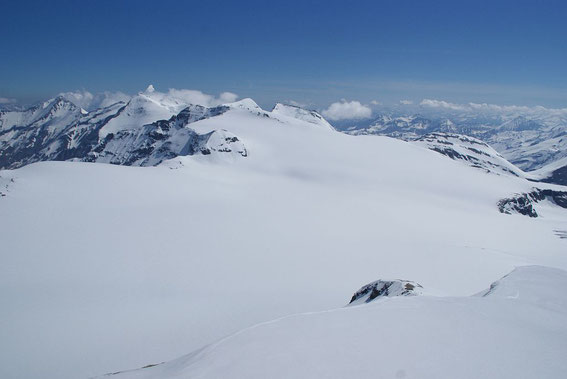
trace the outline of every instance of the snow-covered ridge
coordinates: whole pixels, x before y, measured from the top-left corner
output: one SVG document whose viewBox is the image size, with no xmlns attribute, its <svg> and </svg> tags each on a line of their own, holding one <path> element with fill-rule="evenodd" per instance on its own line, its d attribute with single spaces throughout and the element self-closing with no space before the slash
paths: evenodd
<svg viewBox="0 0 567 379">
<path fill-rule="evenodd" d="M 63 97 L 59 96 L 23 111 L 0 111 L 0 133 L 4 133 L 18 127 L 33 126 L 37 127 L 49 125 L 55 125 L 61 123 L 70 123 L 80 115 L 80 109 L 72 103 L 67 100 Z"/>
<path fill-rule="evenodd" d="M 40 107 L 32 108 L 21 115 L 20 119 L 27 121 L 21 125 L 13 125 L 0 131 L 0 168 L 17 168 L 33 162 L 48 160 L 65 160 L 86 155 L 98 141 L 98 132 L 100 128 L 119 115 L 124 108 L 124 104 L 120 103 L 86 114 L 82 114 L 79 108 L 61 97 L 45 103 Z"/>
<path fill-rule="evenodd" d="M 475 297 L 441 298 L 425 296 L 401 296 L 387 301 L 323 312 L 294 315 L 251 327 L 175 360 L 141 369 L 110 374 L 119 379 L 218 378 L 301 378 L 305 377 L 348 378 L 403 377 L 476 379 L 480 377 L 500 379 L 526 377 L 553 378 L 562 376 L 567 370 L 565 336 L 567 332 L 567 296 L 564 289 L 567 284 L 567 271 L 539 266 L 524 266 L 516 269 Z M 534 354 L 547 357 L 534 360 Z"/>
<path fill-rule="evenodd" d="M 536 306 L 556 311 L 562 314 L 567 314 L 567 297 L 561 283 L 566 283 L 567 277 L 567 272 L 563 270 L 554 268 L 538 266 L 522 266 L 517 268 L 499 280 L 492 283 L 488 289 L 476 295 L 478 297 L 483 297 L 496 298 L 521 302 L 530 303 Z"/>
<path fill-rule="evenodd" d="M 250 98 L 219 105 L 221 99 L 233 98 L 225 94 L 216 100 L 194 91 L 171 90 L 167 93 L 158 92 L 151 85 L 145 90 L 132 97 L 126 102 L 119 101 L 104 108 L 87 111 L 67 99 L 77 99 L 81 104 L 108 103 L 117 96 L 111 95 L 106 99 L 87 94 L 68 93 L 22 112 L 0 112 L 0 168 L 17 168 L 33 162 L 49 160 L 66 160 L 147 166 L 155 165 L 178 156 L 199 154 L 204 155 L 233 153 L 239 157 L 247 157 L 248 151 L 240 137 L 231 132 L 232 122 L 230 117 L 220 124 L 220 129 L 197 132 L 187 125 L 226 114 L 243 112 L 267 121 L 271 119 L 284 124 L 298 124 L 332 130 L 332 126 L 316 112 L 278 104 L 272 112 L 264 111 Z M 186 103 L 189 98 L 215 105 L 209 106 Z"/>
<path fill-rule="evenodd" d="M 255 101 L 249 98 L 246 98 L 235 102 L 224 104 L 232 108 L 247 110 L 253 112 L 261 113 L 265 112 L 257 105 Z"/>
<path fill-rule="evenodd" d="M 384 135 L 405 140 L 415 140 L 429 133 L 440 132 L 455 133 L 474 137 L 487 143 L 509 161 L 524 171 L 533 171 L 567 157 L 567 116 L 564 110 L 553 110 L 540 107 L 535 109 L 502 107 L 492 107 L 488 113 L 483 107 L 447 107 L 437 104 L 432 107 L 426 104 L 414 110 L 420 113 L 407 113 L 401 110 L 390 111 L 377 116 L 374 120 L 342 128 L 346 133 L 356 135 L 366 135 L 371 134 Z"/>
<path fill-rule="evenodd" d="M 452 159 L 466 163 L 467 165 L 493 173 L 504 175 L 510 175 L 520 177 L 525 177 L 525 173 L 502 157 L 499 153 L 484 142 L 473 137 L 451 133 L 434 132 L 423 136 L 410 143 L 428 148 Z"/>
<path fill-rule="evenodd" d="M 128 165 L 154 165 L 179 155 L 191 155 L 197 152 L 207 154 L 219 152 L 232 152 L 228 145 L 233 144 L 234 150 L 241 156 L 246 156 L 246 150 L 237 137 L 226 131 L 212 132 L 202 136 L 190 129 L 186 125 L 208 118 L 218 116 L 229 110 L 230 106 L 220 106 L 209 108 L 198 105 L 185 105 L 174 99 L 166 99 L 151 92 L 138 94 L 127 103 L 117 103 L 105 108 L 85 113 L 64 98 L 60 97 L 26 113 L 20 116 L 19 121 L 27 120 L 28 125 L 14 126 L 0 132 L 0 150 L 2 154 L 0 161 L 0 167 L 15 168 L 38 161 L 49 160 L 77 160 Z M 221 144 L 219 135 L 226 139 Z M 159 119 L 171 115 L 166 121 Z M 145 124 L 146 120 L 153 123 Z M 11 117 L 12 124 L 15 118 Z"/>
<path fill-rule="evenodd" d="M 330 130 L 334 130 L 333 126 L 323 118 L 320 114 L 315 111 L 309 110 L 304 109 L 296 106 L 277 103 L 274 107 L 271 112 L 274 115 L 288 117 L 295 119 L 301 120 L 312 124 L 320 126 L 322 128 Z"/>
<path fill-rule="evenodd" d="M 140 166 L 154 166 L 166 160 L 181 156 L 200 154 L 207 155 L 221 153 L 230 153 L 243 157 L 247 157 L 247 150 L 237 136 L 225 130 L 215 130 L 205 134 L 200 134 L 187 126 L 198 121 L 222 115 L 230 109 L 227 105 L 210 108 L 197 105 L 193 105 L 184 109 L 177 115 L 172 116 L 169 120 L 161 120 L 138 128 L 121 130 L 115 133 L 108 133 L 81 161 Z"/>
<path fill-rule="evenodd" d="M 1 317 L 12 327 L 2 331 L 6 354 L 0 357 L 2 377 L 56 377 L 62 379 L 93 376 L 171 359 L 251 325 L 284 315 L 343 307 L 360 285 L 379 278 L 410 278 L 438 296 L 464 296 L 475 293 L 512 268 L 527 262 L 567 268 L 566 241 L 557 236 L 566 228 L 565 212 L 537 203 L 539 218 L 501 215 L 496 207 L 498 200 L 511 194 L 530 192 L 534 184 L 520 177 L 486 174 L 416 145 L 391 138 L 368 136 L 355 137 L 325 130 L 303 121 L 235 107 L 217 116 L 207 113 L 219 105 L 194 107 L 187 115 L 188 125 L 177 118 L 155 121 L 145 134 L 142 128 L 124 130 L 125 141 L 136 136 L 151 142 L 147 157 L 157 158 L 163 142 L 191 129 L 199 139 L 217 130 L 208 141 L 230 139 L 231 151 L 174 158 L 154 168 L 63 162 L 41 162 L 1 172 L 0 176 L 16 179 L 0 202 L 2 239 L 1 292 L 5 304 Z M 357 357 L 361 345 L 372 344 L 373 356 L 360 356 L 376 367 L 376 346 L 400 346 L 400 335 L 419 335 L 427 327 L 455 336 L 468 331 L 461 326 L 444 330 L 447 313 L 412 305 L 433 299 L 427 296 L 391 297 L 327 314 L 351 312 L 337 324 L 306 322 L 288 335 L 298 342 L 304 327 L 308 337 L 320 325 L 319 343 L 330 353 L 351 358 L 345 377 L 365 377 L 352 370 L 371 367 Z M 96 128 L 80 124 L 70 146 L 92 146 L 81 142 L 81 130 L 92 131 L 94 147 L 100 142 Z M 393 372 L 416 360 L 420 351 L 398 352 L 395 356 L 404 358 Z M 247 158 L 234 150 L 230 133 L 246 148 Z M 230 348 L 248 355 L 251 338 Z M 458 312 L 453 319 L 475 326 L 477 320 Z M 384 319 L 390 306 L 399 304 L 411 306 Z M 380 311 L 359 319 L 355 316 L 378 303 Z M 129 159 L 121 150 L 107 148 L 121 159 Z M 260 348 L 279 352 L 278 348 L 260 342 Z M 378 334 L 394 325 L 393 336 Z M 222 164 L 224 157 L 234 157 L 235 164 Z M 281 345 L 301 351 L 299 346 L 282 341 Z M 307 355 L 322 368 L 325 360 Z M 115 115 L 111 110 L 95 118 L 104 124 L 105 114 Z M 310 377 L 322 377 L 327 373 L 314 372 Z M 335 365 L 328 376 L 338 376 Z M 216 377 L 234 377 L 230 371 Z M 547 352 L 535 352 L 531 355 L 538 358 Z M 465 306 L 469 314 L 478 308 Z M 500 316 L 496 311 L 487 320 Z"/>
<path fill-rule="evenodd" d="M 424 134 L 435 131 L 455 131 L 451 128 L 447 130 L 436 127 L 433 121 L 420 115 L 401 116 L 383 115 L 379 115 L 370 125 L 362 127 L 352 127 L 346 130 L 347 133 L 353 135 L 385 135 L 406 140 L 412 140 L 418 138 Z"/>
</svg>

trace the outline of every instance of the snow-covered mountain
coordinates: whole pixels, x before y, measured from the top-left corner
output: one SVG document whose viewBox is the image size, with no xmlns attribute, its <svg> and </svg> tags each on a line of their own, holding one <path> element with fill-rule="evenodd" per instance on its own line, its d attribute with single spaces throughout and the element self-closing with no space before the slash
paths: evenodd
<svg viewBox="0 0 567 379">
<path fill-rule="evenodd" d="M 544 108 L 509 109 L 505 107 L 493 107 L 486 110 L 487 106 L 477 105 L 477 107 L 443 109 L 422 107 L 412 110 L 416 113 L 401 110 L 391 111 L 380 115 L 371 121 L 361 122 L 357 125 L 344 125 L 342 129 L 347 133 L 355 135 L 385 135 L 405 140 L 415 140 L 431 133 L 453 133 L 465 135 L 479 139 L 487 143 L 509 161 L 524 171 L 531 171 L 543 168 L 567 157 L 567 110 L 548 110 Z M 560 183 L 551 177 L 551 182 Z"/>
<path fill-rule="evenodd" d="M 487 333 L 500 322 L 497 314 L 512 318 L 520 308 L 505 312 L 506 298 L 484 318 L 469 302 L 492 300 L 466 297 L 517 267 L 534 264 L 567 269 L 567 211 L 561 207 L 563 186 L 530 181 L 514 168 L 482 141 L 447 132 L 409 142 L 381 136 L 354 136 L 332 130 L 318 113 L 282 105 L 266 112 L 251 99 L 189 103 L 178 92 L 159 93 L 151 88 L 129 99 L 98 110 L 85 109 L 62 98 L 22 113 L 2 113 L 2 166 L 19 168 L 0 170 L 0 299 L 0 320 L 10 327 L 1 328 L 0 377 L 63 379 L 94 376 L 169 360 L 253 325 L 287 315 L 341 308 L 362 283 L 372 283 L 360 301 L 375 297 L 369 304 L 318 314 L 313 319 L 339 313 L 345 317 L 340 323 L 321 321 L 320 334 L 344 333 L 320 345 L 343 354 L 345 347 L 376 364 L 376 354 L 355 344 L 362 333 L 376 344 L 385 321 L 398 336 L 404 329 L 409 342 L 422 331 L 448 324 L 447 335 L 461 334 L 464 347 L 478 349 L 477 330 L 456 329 L 457 320 L 467 312 L 471 325 L 488 326 Z M 226 356 L 213 354 L 181 368 L 180 375 L 203 366 L 220 375 Z M 517 338 L 562 334 L 563 324 L 547 324 L 548 335 L 535 327 L 520 331 Z M 397 311 L 381 321 L 373 321 L 389 304 L 416 305 L 416 311 Z M 515 207 L 525 193 L 539 217 L 524 217 Z M 523 357 L 522 343 L 508 344 L 505 350 L 515 357 Z M 257 337 L 257 346 L 267 350 L 266 334 L 279 341 L 270 331 Z M 408 282 L 420 296 L 379 296 L 405 293 Z M 241 352 L 254 344 L 252 336 L 242 340 L 230 341 L 244 341 Z M 454 305 L 454 296 L 465 297 L 462 308 Z M 411 357 L 424 353 L 419 342 Z M 428 306 L 436 302 L 445 304 L 442 310 Z M 381 280 L 376 278 L 404 278 L 412 281 Z M 540 367 L 524 359 L 527 369 Z M 533 345 L 532 356 L 544 358 Z M 344 346 L 334 348 L 337 341 L 348 341 Z M 511 325 L 505 337 L 517 330 Z"/>
<path fill-rule="evenodd" d="M 207 152 L 225 152 L 228 139 L 239 138 L 226 130 L 215 133 L 228 135 L 210 139 L 191 130 L 190 124 L 201 119 L 218 116 L 229 110 L 246 110 L 259 116 L 277 119 L 283 123 L 301 121 L 329 130 L 335 129 L 317 112 L 279 103 L 269 112 L 263 110 L 250 99 L 214 106 L 188 103 L 195 97 L 183 96 L 184 92 L 171 90 L 167 93 L 158 92 L 151 86 L 129 99 L 123 94 L 63 93 L 58 97 L 26 110 L 2 111 L 0 117 L 0 168 L 16 168 L 36 161 L 51 160 L 78 160 L 129 165 L 154 165 L 177 156 Z M 559 165 L 567 156 L 567 115 L 533 111 L 528 115 L 455 111 L 435 113 L 422 108 L 423 114 L 396 115 L 395 111 L 380 115 L 372 122 L 344 128 L 346 133 L 354 135 L 379 134 L 410 141 L 457 159 L 464 160 L 470 165 L 490 171 L 524 176 L 523 170 L 540 170 L 530 175 L 531 179 L 563 184 L 566 164 Z M 217 146 L 200 146 L 214 140 L 224 138 L 225 142 Z M 241 142 L 234 150 L 245 156 L 245 146 Z M 477 139 L 484 141 L 482 152 L 471 145 L 481 146 Z M 459 148 L 448 148 L 453 142 Z M 106 105 L 100 108 L 93 108 L 98 105 Z"/>
<path fill-rule="evenodd" d="M 336 130 L 319 113 L 294 106 L 277 103 L 271 112 L 262 110 L 252 99 L 246 99 L 221 105 L 207 106 L 187 103 L 187 98 L 172 90 L 167 93 L 157 92 L 151 84 L 146 90 L 130 98 L 126 102 L 120 101 L 99 109 L 92 109 L 93 104 L 107 104 L 116 99 L 124 99 L 125 95 L 66 93 L 41 105 L 26 110 L 0 113 L 0 168 L 15 168 L 38 161 L 53 160 L 68 160 L 142 166 L 153 166 L 177 157 L 196 154 L 246 157 L 248 153 L 245 143 L 227 129 L 231 127 L 230 123 L 224 123 L 223 128 L 201 134 L 190 128 L 194 123 L 213 117 L 219 117 L 228 112 L 248 112 L 258 117 L 272 119 L 284 124 L 299 122 L 328 131 Z M 381 115 L 370 127 L 357 129 L 349 128 L 348 133 L 353 135 L 382 134 L 410 141 L 414 144 L 437 152 L 473 167 L 493 173 L 526 177 L 524 172 L 509 162 L 487 144 L 473 137 L 457 134 L 460 129 L 450 119 L 432 120 L 421 116 L 395 117 Z M 539 130 L 542 126 L 526 118 L 515 118 L 503 124 L 498 129 L 506 132 Z M 495 129 L 482 127 L 483 134 L 497 135 Z M 534 180 L 554 175 L 527 175 Z M 89 111 L 72 103 L 69 99 L 88 107 Z M 479 134 L 477 129 L 469 129 L 470 134 Z"/>
<path fill-rule="evenodd" d="M 232 153 L 243 157 L 247 156 L 246 148 L 236 136 L 225 130 L 215 130 L 205 134 L 199 134 L 187 126 L 193 122 L 220 115 L 229 110 L 229 106 L 222 106 L 211 108 L 190 105 L 178 114 L 173 116 L 168 120 L 161 120 L 139 127 L 135 127 L 109 132 L 103 127 L 99 133 L 104 135 L 86 156 L 78 157 L 78 160 L 126 165 L 147 166 L 156 165 L 166 160 L 181 156 L 200 154 L 207 155 L 215 153 Z"/>
<path fill-rule="evenodd" d="M 525 173 L 502 157 L 501 155 L 486 143 L 473 137 L 450 133 L 433 132 L 425 135 L 414 140 L 411 143 L 428 148 L 452 159 L 463 162 L 472 167 L 484 170 L 488 172 L 506 175 L 511 175 L 521 177 L 525 177 Z"/>
<path fill-rule="evenodd" d="M 298 119 L 312 124 L 317 125 L 324 129 L 330 130 L 334 130 L 333 126 L 323 118 L 320 114 L 316 112 L 311 110 L 307 110 L 296 106 L 277 103 L 272 110 L 272 114 L 277 116 L 281 116 L 288 117 L 294 119 Z"/>
<path fill-rule="evenodd" d="M 155 91 L 152 85 L 147 90 L 136 95 L 126 102 L 118 102 L 104 108 L 87 111 L 70 102 L 68 98 L 74 99 L 79 95 L 60 96 L 35 107 L 22 111 L 0 112 L 0 168 L 17 168 L 34 162 L 52 160 L 67 160 L 108 163 L 123 165 L 151 166 L 179 156 L 202 154 L 206 155 L 232 153 L 242 157 L 247 157 L 246 147 L 238 137 L 225 129 L 221 129 L 200 134 L 191 129 L 190 124 L 229 112 L 246 111 L 261 117 L 272 118 L 282 123 L 301 122 L 330 131 L 334 128 L 317 112 L 279 103 L 269 112 L 263 111 L 252 99 L 244 99 L 236 102 L 210 107 L 187 103 L 183 98 Z M 103 104 L 109 101 L 97 100 Z"/>
<path fill-rule="evenodd" d="M 441 124 L 436 124 L 431 120 L 419 115 L 401 116 L 381 115 L 367 126 L 361 127 L 354 126 L 347 128 L 347 133 L 354 135 L 368 135 L 370 134 L 385 135 L 406 140 L 412 140 L 430 132 L 441 131 Z M 456 130 L 446 130 L 452 132 Z"/>
<path fill-rule="evenodd" d="M 16 168 L 34 162 L 46 160 L 65 160 L 79 156 L 85 156 L 98 142 L 100 128 L 118 115 L 125 107 L 125 103 L 117 103 L 108 107 L 87 113 L 61 96 L 22 112 L 0 112 L 0 168 Z"/>
<path fill-rule="evenodd" d="M 103 378 L 132 379 L 207 378 L 427 378 L 496 378 L 558 378 L 567 372 L 565 337 L 567 333 L 567 298 L 564 289 L 567 284 L 567 271 L 537 266 L 527 266 L 516 269 L 477 295 L 470 297 L 403 296 L 356 306 L 327 311 L 294 315 L 250 327 L 175 360 L 136 370 L 115 373 Z"/>
<path fill-rule="evenodd" d="M 14 168 L 37 161 L 74 159 L 96 161 L 98 152 L 102 151 L 106 138 L 114 138 L 119 134 L 130 145 L 129 150 L 142 152 L 156 144 L 139 134 L 147 134 L 157 121 L 168 120 L 190 106 L 201 106 L 212 109 L 221 106 L 220 98 L 212 100 L 204 95 L 187 95 L 186 91 L 171 90 L 166 93 L 157 92 L 151 85 L 145 90 L 132 97 L 119 93 L 90 94 L 69 92 L 26 110 L 0 110 L 0 167 Z M 482 140 L 519 169 L 527 172 L 537 170 L 531 178 L 564 185 L 567 164 L 558 164 L 567 158 L 567 111 L 541 108 L 502 107 L 479 104 L 464 106 L 435 101 L 422 101 L 422 106 L 411 109 L 386 110 L 371 121 L 358 121 L 355 125 L 341 124 L 336 128 L 352 135 L 384 135 L 409 141 L 422 140 L 433 133 L 459 134 Z M 285 123 L 287 119 L 299 120 L 331 130 L 335 129 L 317 112 L 279 103 L 269 112 L 264 111 L 252 101 L 244 99 L 234 105 L 232 109 L 243 109 L 268 117 L 272 117 Z M 122 158 L 110 158 L 115 152 L 106 150 L 101 161 L 122 164 L 134 160 Z M 179 149 L 170 151 L 166 148 L 160 155 L 170 157 L 179 155 Z M 154 164 L 162 161 L 154 158 L 138 159 L 138 163 Z M 188 136 L 168 138 L 187 140 Z M 518 174 L 516 167 L 510 170 Z M 204 104 L 193 103 L 194 99 Z M 132 147 L 131 143 L 141 143 Z"/>
<path fill-rule="evenodd" d="M 186 126 L 191 123 L 204 118 L 218 116 L 230 108 L 226 107 L 207 108 L 202 106 L 183 103 L 180 99 L 157 92 L 150 85 L 149 89 L 131 98 L 127 103 L 119 102 L 104 108 L 88 112 L 78 107 L 62 96 L 23 112 L 0 112 L 0 168 L 15 168 L 38 161 L 51 160 L 78 160 L 129 165 L 153 165 L 178 155 L 232 151 L 227 145 L 238 142 L 238 138 L 225 131 L 216 131 L 206 135 L 199 135 Z M 234 149 L 245 156 L 245 149 L 241 143 Z"/>
</svg>

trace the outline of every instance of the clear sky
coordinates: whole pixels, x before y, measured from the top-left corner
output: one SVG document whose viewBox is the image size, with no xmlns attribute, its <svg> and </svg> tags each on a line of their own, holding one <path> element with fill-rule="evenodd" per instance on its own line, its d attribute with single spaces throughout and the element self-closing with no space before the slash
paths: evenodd
<svg viewBox="0 0 567 379">
<path fill-rule="evenodd" d="M 97 92 L 105 90 L 136 93 L 151 83 L 158 89 L 179 88 L 197 89 L 207 93 L 233 92 L 242 97 L 252 97 L 261 105 L 289 99 L 321 107 L 343 98 L 367 103 L 374 99 L 382 102 L 431 98 L 455 102 L 481 102 L 567 107 L 567 1 L 456 1 L 395 0 L 371 1 L 131 1 L 121 0 L 49 1 L 1 0 L 0 97 L 27 102 L 51 96 L 63 91 L 82 89 Z"/>
</svg>

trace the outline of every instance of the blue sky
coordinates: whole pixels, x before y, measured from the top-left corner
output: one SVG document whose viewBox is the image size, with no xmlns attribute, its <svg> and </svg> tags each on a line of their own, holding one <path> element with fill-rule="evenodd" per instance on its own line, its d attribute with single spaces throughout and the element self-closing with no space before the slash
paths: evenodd
<svg viewBox="0 0 567 379">
<path fill-rule="evenodd" d="M 436 98 L 454 102 L 480 102 L 567 107 L 567 2 L 563 1 L 350 1 L 197 1 L 100 1 L 3 1 L 2 8 L 0 63 L 0 98 L 12 98 L 24 102 L 49 97 L 63 91 L 85 89 L 94 92 L 106 90 L 136 93 L 152 82 L 157 89 L 187 88 L 215 94 L 226 91 L 253 98 L 263 106 L 278 101 L 292 100 L 320 107 L 343 98 L 367 103 L 374 99 L 385 103 L 408 99 Z"/>
</svg>

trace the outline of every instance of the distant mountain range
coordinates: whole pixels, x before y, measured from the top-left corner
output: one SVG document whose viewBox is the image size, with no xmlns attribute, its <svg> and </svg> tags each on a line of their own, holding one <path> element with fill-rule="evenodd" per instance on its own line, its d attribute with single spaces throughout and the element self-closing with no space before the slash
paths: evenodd
<svg viewBox="0 0 567 379">
<path fill-rule="evenodd" d="M 487 143 L 505 158 L 523 171 L 533 172 L 533 177 L 553 183 L 567 184 L 567 161 L 559 165 L 557 163 L 567 158 L 567 113 L 560 110 L 548 110 L 541 108 L 537 112 L 517 110 L 494 110 L 488 111 L 455 110 L 419 109 L 420 113 L 410 113 L 399 110 L 381 114 L 371 120 L 352 122 L 344 122 L 336 127 L 346 133 L 354 135 L 383 135 L 409 141 L 418 140 L 431 133 L 446 133 L 466 135 Z"/>
<path fill-rule="evenodd" d="M 11 327 L 3 329 L 4 354 L 0 358 L 0 378 L 86 378 L 109 372 L 108 378 L 310 378 L 441 377 L 474 378 L 561 377 L 565 371 L 566 298 L 567 186 L 538 182 L 545 169 L 555 173 L 567 164 L 560 151 L 537 157 L 529 148 L 547 148 L 563 127 L 556 113 L 555 120 L 540 115 L 478 112 L 452 116 L 440 111 L 385 114 L 366 125 L 331 125 L 316 111 L 279 103 L 266 111 L 249 98 L 237 101 L 233 93 L 214 97 L 186 96 L 189 91 L 158 92 L 152 87 L 133 96 L 105 94 L 91 97 L 64 94 L 29 108 L 7 110 L 0 113 L 0 267 L 1 319 Z M 524 141 L 530 134 L 542 141 L 535 145 L 516 143 L 528 163 L 545 156 L 547 164 L 537 171 L 523 171 L 490 143 L 511 136 Z M 539 267 L 513 269 L 530 263 Z M 193 351 L 177 360 L 169 359 Z"/>
<path fill-rule="evenodd" d="M 151 88 L 134 96 L 126 102 L 121 101 L 90 111 L 81 108 L 64 96 L 60 96 L 24 110 L 0 111 L 0 168 L 14 169 L 34 162 L 51 160 L 56 161 L 71 160 L 140 166 L 152 166 L 177 156 L 200 154 L 204 155 L 232 153 L 242 157 L 248 156 L 246 149 L 238 137 L 223 128 L 200 135 L 189 127 L 192 123 L 221 115 L 232 110 L 243 110 L 255 112 L 258 116 L 279 119 L 293 118 L 300 121 L 319 125 L 327 130 L 334 128 L 316 112 L 278 103 L 271 112 L 263 111 L 254 101 L 248 99 L 213 107 L 185 103 L 173 97 L 156 92 Z"/>
<path fill-rule="evenodd" d="M 190 126 L 194 122 L 218 116 L 235 109 L 244 109 L 257 113 L 258 117 L 289 118 L 317 125 L 325 129 L 335 129 L 351 135 L 382 135 L 409 141 L 479 168 L 557 184 L 567 184 L 567 113 L 555 110 L 490 109 L 419 108 L 411 111 L 399 109 L 386 111 L 371 120 L 338 122 L 334 127 L 317 112 L 279 103 L 270 112 L 262 110 L 252 99 L 210 106 L 189 103 L 186 99 L 172 94 L 158 93 L 150 85 L 147 90 L 131 97 L 105 93 L 86 98 L 73 93 L 66 93 L 25 110 L 13 106 L 0 112 L 0 168 L 17 168 L 33 162 L 51 160 L 74 160 L 125 165 L 152 166 L 180 155 L 229 153 L 245 157 L 248 151 L 241 140 L 230 132 L 230 125 L 205 134 L 196 133 Z"/>
</svg>

